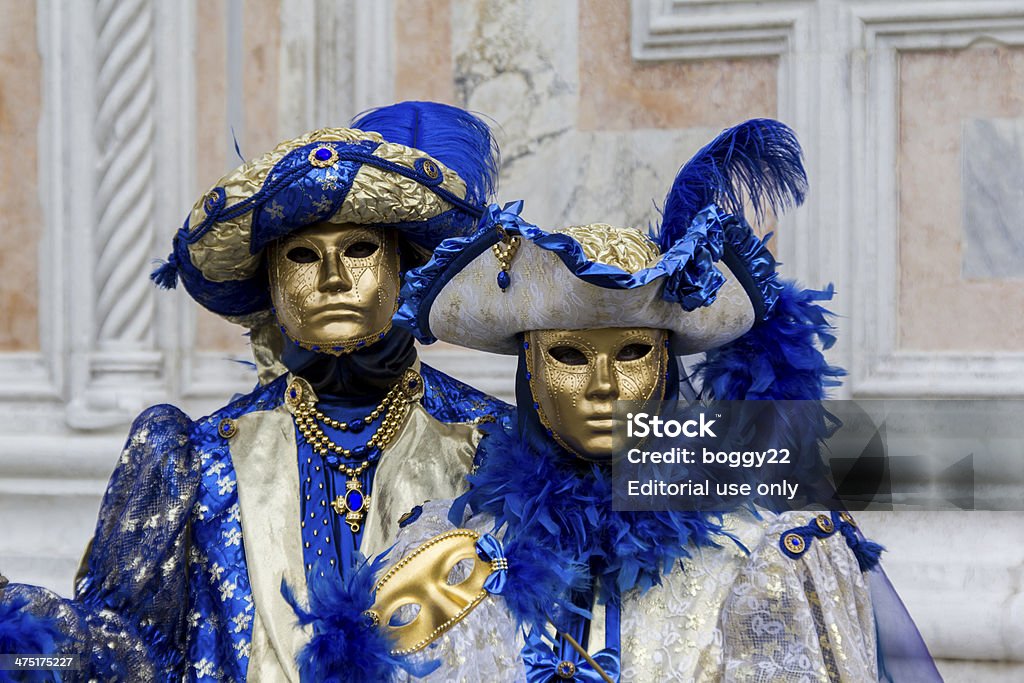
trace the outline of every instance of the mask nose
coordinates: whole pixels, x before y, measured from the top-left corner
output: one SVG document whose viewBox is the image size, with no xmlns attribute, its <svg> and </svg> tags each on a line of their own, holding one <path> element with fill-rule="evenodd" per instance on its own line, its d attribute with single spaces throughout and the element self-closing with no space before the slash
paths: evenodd
<svg viewBox="0 0 1024 683">
<path fill-rule="evenodd" d="M 615 376 L 612 359 L 608 355 L 601 354 L 596 358 L 593 371 L 588 380 L 585 394 L 586 398 L 593 400 L 616 400 L 619 395 L 619 388 Z"/>
<path fill-rule="evenodd" d="M 318 286 L 321 291 L 330 292 L 343 292 L 351 290 L 353 285 L 351 275 L 343 261 L 341 252 L 331 250 L 324 258 L 321 263 Z"/>
</svg>

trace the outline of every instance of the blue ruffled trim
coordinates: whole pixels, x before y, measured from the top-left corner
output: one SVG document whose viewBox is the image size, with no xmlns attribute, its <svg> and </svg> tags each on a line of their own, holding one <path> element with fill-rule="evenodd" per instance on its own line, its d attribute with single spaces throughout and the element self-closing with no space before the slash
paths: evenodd
<svg viewBox="0 0 1024 683">
<path fill-rule="evenodd" d="M 755 313 L 758 321 L 763 321 L 771 314 L 782 289 L 776 270 L 778 264 L 774 256 L 768 248 L 766 243 L 772 238 L 772 232 L 760 239 L 742 218 L 731 216 L 732 220 L 726 222 L 724 226 L 726 250 L 723 260 L 743 284 L 755 306 Z"/>
<path fill-rule="evenodd" d="M 689 230 L 666 251 L 655 265 L 633 273 L 588 259 L 579 243 L 569 235 L 546 231 L 523 220 L 519 214 L 523 206 L 521 200 L 503 206 L 491 205 L 478 230 L 472 236 L 449 238 L 439 245 L 428 263 L 407 273 L 401 295 L 403 302 L 394 319 L 395 323 L 412 331 L 419 341 L 426 344 L 436 341 L 429 327 L 429 311 L 440 291 L 476 257 L 502 239 L 502 232 L 519 236 L 558 256 L 572 274 L 589 284 L 609 289 L 637 289 L 665 278 L 663 300 L 680 304 L 682 310 L 689 311 L 712 304 L 725 280 L 716 263 L 725 262 L 741 281 L 754 303 L 760 320 L 773 305 L 776 297 L 775 261 L 765 244 L 742 219 L 723 212 L 715 205 L 706 206 L 692 221 Z"/>
</svg>

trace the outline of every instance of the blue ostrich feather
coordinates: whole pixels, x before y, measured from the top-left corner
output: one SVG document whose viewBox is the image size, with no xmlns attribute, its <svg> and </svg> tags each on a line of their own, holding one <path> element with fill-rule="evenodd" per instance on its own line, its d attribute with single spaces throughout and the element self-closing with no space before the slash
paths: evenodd
<svg viewBox="0 0 1024 683">
<path fill-rule="evenodd" d="M 409 101 L 363 112 L 352 121 L 352 127 L 379 133 L 389 142 L 400 144 L 425 152 L 455 171 L 467 183 L 466 201 L 482 206 L 492 198 L 496 190 L 500 157 L 498 148 L 488 126 L 479 118 L 459 108 L 435 102 Z"/>
<path fill-rule="evenodd" d="M 766 205 L 777 214 L 791 204 L 802 204 L 807 187 L 807 178 L 802 162 L 802 151 L 793 131 L 782 123 L 769 119 L 753 119 L 726 130 L 698 152 L 678 173 L 666 198 L 659 236 L 663 252 L 684 236 L 696 214 L 712 203 L 735 215 L 743 215 L 744 196 L 749 198 L 759 215 Z"/>
</svg>

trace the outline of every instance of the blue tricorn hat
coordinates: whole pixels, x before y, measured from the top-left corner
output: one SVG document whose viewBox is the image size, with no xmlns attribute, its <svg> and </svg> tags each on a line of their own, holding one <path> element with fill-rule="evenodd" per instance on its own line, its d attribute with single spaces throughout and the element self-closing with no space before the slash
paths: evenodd
<svg viewBox="0 0 1024 683">
<path fill-rule="evenodd" d="M 447 237 L 473 233 L 496 183 L 497 150 L 486 124 L 461 109 L 433 103 L 407 102 L 369 112 L 353 122 L 354 128 L 323 128 L 281 143 L 275 149 L 234 169 L 198 200 L 174 239 L 172 256 L 151 276 L 160 286 L 173 287 L 178 276 L 198 303 L 218 314 L 250 326 L 261 321 L 271 306 L 263 251 L 269 244 L 299 229 L 318 222 L 380 226 L 397 229 L 406 240 L 430 250 Z"/>
</svg>

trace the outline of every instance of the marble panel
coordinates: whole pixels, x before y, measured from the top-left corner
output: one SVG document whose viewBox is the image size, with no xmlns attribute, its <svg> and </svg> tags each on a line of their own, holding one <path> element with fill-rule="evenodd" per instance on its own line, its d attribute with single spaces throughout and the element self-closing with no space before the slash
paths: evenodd
<svg viewBox="0 0 1024 683">
<path fill-rule="evenodd" d="M 37 46 L 35 3 L 12 0 L 0 0 L 0 13 L 4 18 L 0 25 L 0 188 L 0 213 L 3 217 L 3 229 L 0 235 L 0 334 L 0 351 L 34 350 L 39 348 L 38 302 L 39 286 L 38 246 L 43 226 L 43 215 L 39 200 L 38 155 L 38 128 L 41 112 L 42 66 Z"/>
<path fill-rule="evenodd" d="M 973 119 L 964 121 L 961 152 L 962 162 L 963 236 L 962 275 L 969 279 L 1024 278 L 1024 119 Z"/>
<path fill-rule="evenodd" d="M 967 164 L 960 158 L 965 122 L 980 119 L 1019 119 L 1024 117 L 1024 48 L 1005 48 L 986 44 L 962 50 L 903 51 L 899 57 L 898 221 L 899 237 L 898 348 L 917 351 L 1024 351 L 1024 290 L 1019 279 L 998 277 L 964 278 L 965 234 L 973 230 L 976 238 L 988 239 L 983 227 L 961 225 L 966 214 L 964 206 L 965 171 Z M 979 152 L 968 152 L 967 160 L 981 161 Z M 997 171 L 978 169 L 967 173 L 987 175 Z"/>
</svg>

